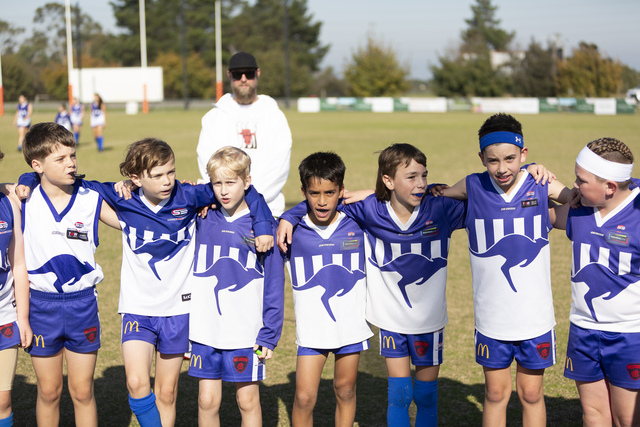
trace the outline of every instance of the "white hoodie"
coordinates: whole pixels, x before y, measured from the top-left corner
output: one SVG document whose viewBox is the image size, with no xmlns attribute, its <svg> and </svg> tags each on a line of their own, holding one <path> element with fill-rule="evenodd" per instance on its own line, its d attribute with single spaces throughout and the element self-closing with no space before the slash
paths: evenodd
<svg viewBox="0 0 640 427">
<path fill-rule="evenodd" d="M 279 216 L 283 213 L 285 202 L 282 189 L 289 175 L 292 139 L 290 130 L 285 116 L 279 108 L 275 100 L 267 95 L 259 95 L 257 101 L 248 105 L 241 105 L 236 102 L 231 94 L 225 94 L 202 119 L 202 128 L 197 149 L 197 156 L 200 173 L 205 181 L 209 181 L 206 166 L 211 155 L 221 147 L 230 146 L 240 148 L 251 157 L 251 171 L 252 183 L 259 193 L 263 195 L 274 216 Z"/>
</svg>

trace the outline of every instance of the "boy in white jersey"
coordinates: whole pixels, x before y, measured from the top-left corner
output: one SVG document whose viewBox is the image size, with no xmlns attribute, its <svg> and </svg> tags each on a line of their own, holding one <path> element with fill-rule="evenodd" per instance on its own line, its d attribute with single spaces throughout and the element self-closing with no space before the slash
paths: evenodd
<svg viewBox="0 0 640 427">
<path fill-rule="evenodd" d="M 189 375 L 199 378 L 198 414 L 199 426 L 220 426 L 219 413 L 223 380 L 236 383 L 236 397 L 241 414 L 243 426 L 262 426 L 262 417 L 258 382 L 265 378 L 265 360 L 271 359 L 282 330 L 284 307 L 284 257 L 275 247 L 262 253 L 255 247 L 255 235 L 244 194 L 251 184 L 250 169 L 251 159 L 244 151 L 233 147 L 224 147 L 213 153 L 206 168 L 220 207 L 207 213 L 207 217 L 197 219 L 196 244 L 196 257 L 194 265 L 189 335 L 192 345 Z M 275 235 L 276 223 L 271 217 L 271 232 Z"/>
<path fill-rule="evenodd" d="M 586 145 L 577 156 L 575 167 L 576 180 L 574 185 L 580 192 L 582 207 L 573 210 L 564 205 L 556 209 L 557 214 L 554 227 L 564 229 L 572 244 L 572 261 L 571 276 L 572 298 L 569 336 L 564 374 L 568 378 L 575 380 L 583 411 L 584 426 L 603 426 L 608 425 L 627 426 L 640 425 L 640 263 L 640 229 L 637 225 L 640 220 L 640 191 L 637 180 L 631 180 L 634 156 L 625 144 L 615 138 L 601 138 Z"/>
<path fill-rule="evenodd" d="M 483 366 L 485 378 L 485 394 L 483 414 L 483 426 L 506 426 L 506 410 L 512 390 L 511 366 L 514 358 L 517 362 L 516 386 L 518 395 L 523 406 L 523 425 L 528 426 L 545 426 L 546 420 L 543 387 L 543 371 L 555 363 L 555 321 L 551 290 L 548 236 L 554 212 L 549 210 L 548 199 L 565 202 L 570 191 L 557 181 L 551 180 L 547 186 L 538 185 L 535 178 L 522 168 L 529 150 L 524 145 L 521 124 L 512 116 L 500 113 L 489 117 L 479 130 L 480 158 L 487 171 L 481 174 L 472 174 L 439 194 L 468 202 L 465 224 L 468 233 L 474 298 L 476 362 Z M 532 166 L 532 173 L 539 168 Z"/>
<path fill-rule="evenodd" d="M 320 152 L 309 155 L 299 164 L 299 171 L 302 191 L 310 210 L 293 231 L 292 242 L 289 248 L 287 265 L 292 284 L 296 322 L 296 342 L 298 346 L 296 370 L 296 391 L 292 414 L 293 427 L 313 425 L 313 411 L 316 401 L 323 368 L 330 351 L 335 354 L 334 388 L 336 399 L 335 426 L 353 426 L 356 410 L 356 382 L 360 352 L 369 348 L 369 338 L 373 335 L 365 319 L 366 281 L 365 277 L 364 236 L 362 229 L 356 222 L 336 210 L 344 191 L 343 182 L 346 168 L 341 158 L 336 153 Z"/>
<path fill-rule="evenodd" d="M 36 413 L 38 425 L 59 425 L 59 405 L 63 384 L 63 357 L 67 363 L 69 390 L 74 406 L 76 425 L 97 426 L 97 412 L 93 389 L 93 377 L 100 340 L 96 285 L 103 280 L 103 273 L 94 256 L 98 241 L 98 218 L 116 229 L 120 227 L 114 212 L 97 192 L 83 187 L 76 177 L 77 165 L 74 135 L 56 123 L 39 123 L 32 127 L 25 137 L 23 148 L 25 160 L 39 176 L 40 182 L 23 205 L 25 258 L 31 288 L 30 321 L 34 336 L 30 351 L 38 386 Z"/>
</svg>

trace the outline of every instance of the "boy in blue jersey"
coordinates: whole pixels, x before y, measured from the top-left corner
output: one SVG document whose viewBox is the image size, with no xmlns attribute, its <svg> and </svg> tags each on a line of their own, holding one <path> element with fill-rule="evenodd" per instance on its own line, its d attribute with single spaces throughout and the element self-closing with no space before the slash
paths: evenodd
<svg viewBox="0 0 640 427">
<path fill-rule="evenodd" d="M 58 425 L 60 399 L 63 386 L 63 358 L 67 363 L 69 390 L 74 406 L 76 425 L 98 426 L 97 411 L 93 388 L 93 377 L 100 341 L 100 330 L 96 285 L 103 280 L 103 273 L 94 256 L 98 243 L 98 218 L 114 228 L 121 229 L 115 214 L 98 193 L 83 186 L 76 178 L 77 166 L 74 135 L 56 123 L 40 123 L 33 126 L 25 136 L 23 152 L 26 161 L 38 174 L 40 182 L 22 206 L 25 258 L 30 286 L 30 321 L 33 332 L 33 344 L 29 350 L 37 380 L 36 418 L 39 425 Z"/>
<path fill-rule="evenodd" d="M 99 191 L 115 210 L 122 226 L 123 256 L 119 305 L 118 311 L 122 316 L 122 348 L 131 408 L 142 426 L 169 425 L 174 425 L 177 384 L 184 354 L 189 348 L 189 304 L 191 297 L 191 277 L 195 252 L 195 220 L 198 208 L 211 204 L 215 199 L 211 184 L 194 186 L 176 182 L 175 159 L 172 149 L 166 142 L 155 138 L 146 138 L 130 145 L 120 168 L 122 175 L 128 177 L 139 188 L 131 194 L 131 200 L 122 199 L 110 183 L 82 181 L 84 185 Z M 262 245 L 268 247 L 273 240 L 271 229 L 272 216 L 263 198 L 251 187 L 246 198 L 255 217 L 256 246 L 263 250 Z M 152 391 L 149 373 L 155 358 L 154 390 Z"/>
<path fill-rule="evenodd" d="M 196 256 L 194 265 L 189 335 L 192 344 L 189 375 L 199 378 L 198 417 L 200 426 L 220 426 L 219 413 L 223 380 L 236 383 L 236 397 L 242 417 L 242 425 L 251 426 L 263 425 L 258 382 L 265 378 L 265 360 L 271 359 L 281 334 L 284 310 L 284 257 L 275 247 L 265 252 L 256 249 L 254 232 L 245 195 L 251 183 L 250 170 L 251 159 L 244 151 L 233 147 L 223 147 L 214 153 L 207 164 L 207 171 L 219 206 L 214 210 L 210 210 L 205 218 L 198 218 L 196 236 Z M 275 236 L 276 222 L 270 219 L 271 233 Z"/>
<path fill-rule="evenodd" d="M 547 422 L 543 390 L 543 376 L 545 368 L 552 366 L 556 360 L 555 320 L 551 289 L 548 233 L 552 229 L 553 211 L 549 209 L 549 199 L 563 203 L 568 201 L 570 190 L 557 181 L 551 180 L 546 186 L 538 185 L 533 175 L 521 168 L 527 157 L 528 149 L 524 145 L 521 124 L 512 116 L 500 113 L 489 117 L 479 130 L 480 146 L 480 159 L 488 171 L 470 175 L 444 191 L 437 188 L 431 191 L 467 202 L 465 225 L 468 234 L 474 298 L 476 362 L 483 366 L 485 378 L 485 394 L 483 416 L 483 426 L 498 426 L 506 424 L 506 410 L 512 390 L 511 367 L 514 357 L 517 362 L 516 387 L 523 409 L 523 424 L 529 426 L 544 426 Z M 537 174 L 537 166 L 531 166 L 531 172 Z"/>
<path fill-rule="evenodd" d="M 366 281 L 365 277 L 364 234 L 360 226 L 344 214 L 336 210 L 344 191 L 343 182 L 346 168 L 341 158 L 336 153 L 319 152 L 310 155 L 300 163 L 299 170 L 302 192 L 308 204 L 308 212 L 293 231 L 292 241 L 289 247 L 287 265 L 292 284 L 296 325 L 297 362 L 296 367 L 296 391 L 292 414 L 293 427 L 313 425 L 313 412 L 324 365 L 330 352 L 335 354 L 334 388 L 336 400 L 335 426 L 353 426 L 356 410 L 356 382 L 360 352 L 369 348 L 368 339 L 373 335 L 365 319 Z"/>
<path fill-rule="evenodd" d="M 393 144 L 379 154 L 375 194 L 362 201 L 341 207 L 343 212 L 358 223 L 366 233 L 365 245 L 367 288 L 365 315 L 367 320 L 380 328 L 380 354 L 385 357 L 388 374 L 388 393 L 387 422 L 389 426 L 409 426 L 409 406 L 413 400 L 417 405 L 416 425 L 437 426 L 437 394 L 439 367 L 443 362 L 444 327 L 448 321 L 446 306 L 446 290 L 447 260 L 450 237 L 454 230 L 463 227 L 464 204 L 458 201 L 425 195 L 427 188 L 426 155 L 410 144 Z M 291 242 L 292 224 L 296 224 L 309 211 L 304 201 L 281 218 L 278 233 L 278 244 L 284 251 Z M 415 382 L 412 377 L 412 363 L 415 367 Z"/>
</svg>

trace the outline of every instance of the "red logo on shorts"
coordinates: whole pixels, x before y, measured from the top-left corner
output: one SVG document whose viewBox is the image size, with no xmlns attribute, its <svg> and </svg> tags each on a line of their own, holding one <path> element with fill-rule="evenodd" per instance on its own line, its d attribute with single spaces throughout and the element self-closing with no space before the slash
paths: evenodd
<svg viewBox="0 0 640 427">
<path fill-rule="evenodd" d="M 0 332 L 3 336 L 7 338 L 11 338 L 12 337 L 14 332 L 12 323 L 8 324 L 0 326 Z"/>
<path fill-rule="evenodd" d="M 235 368 L 238 373 L 242 373 L 246 368 L 248 364 L 248 357 L 244 356 L 237 356 L 233 358 L 233 363 Z"/>
<path fill-rule="evenodd" d="M 84 334 L 87 340 L 92 343 L 96 340 L 97 336 L 97 328 L 98 327 L 94 326 L 84 330 Z"/>
<path fill-rule="evenodd" d="M 640 364 L 628 364 L 627 366 L 627 370 L 631 378 L 635 381 L 639 379 L 640 379 Z"/>
<path fill-rule="evenodd" d="M 549 357 L 550 353 L 550 343 L 548 342 L 544 342 L 537 345 L 537 350 L 540 356 L 541 357 L 546 360 Z"/>
<path fill-rule="evenodd" d="M 421 357 L 425 356 L 429 348 L 429 343 L 424 341 L 415 341 L 414 346 L 415 350 L 418 356 Z"/>
</svg>

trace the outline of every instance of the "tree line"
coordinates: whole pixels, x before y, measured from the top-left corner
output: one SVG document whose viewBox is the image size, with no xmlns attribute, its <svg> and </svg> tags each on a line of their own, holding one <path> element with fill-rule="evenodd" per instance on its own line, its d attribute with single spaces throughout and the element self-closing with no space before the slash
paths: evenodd
<svg viewBox="0 0 640 427">
<path fill-rule="evenodd" d="M 344 75 L 340 76 L 330 67 L 321 70 L 320 64 L 330 47 L 320 41 L 321 23 L 309 12 L 306 0 L 222 0 L 223 66 L 234 53 L 242 50 L 254 53 L 263 72 L 260 79 L 260 91 L 278 97 L 286 96 L 287 91 L 285 75 L 289 75 L 289 93 L 293 96 L 397 96 L 417 91 L 428 94 L 451 97 L 488 96 L 615 96 L 640 83 L 640 72 L 603 55 L 594 43 L 582 42 L 570 52 L 560 52 L 558 44 L 549 43 L 546 48 L 533 39 L 525 52 L 516 52 L 510 48 L 516 33 L 501 29 L 496 7 L 488 0 L 476 0 L 471 6 L 472 18 L 465 20 L 467 28 L 461 32 L 459 46 L 438 57 L 438 65 L 429 66 L 432 80 L 417 82 L 409 79 L 409 65 L 401 63 L 396 52 L 375 34 L 368 34 L 364 45 L 358 47 L 345 62 Z M 162 66 L 165 98 L 213 98 L 215 94 L 215 26 L 214 2 L 210 0 L 146 0 L 147 53 L 149 66 Z M 31 97 L 37 94 L 46 94 L 53 99 L 67 99 L 67 81 L 65 11 L 63 4 L 51 2 L 35 10 L 33 34 L 25 38 L 25 30 L 0 19 L 0 42 L 5 99 L 15 100 L 21 92 Z M 104 31 L 101 25 L 77 6 L 72 6 L 72 22 L 74 45 L 74 68 L 140 66 L 139 0 L 115 0 L 110 2 L 119 33 L 113 34 Z M 496 65 L 491 59 L 497 52 L 508 59 Z M 286 73 L 286 59 L 295 72 Z M 183 66 L 187 77 L 183 80 Z"/>
</svg>

